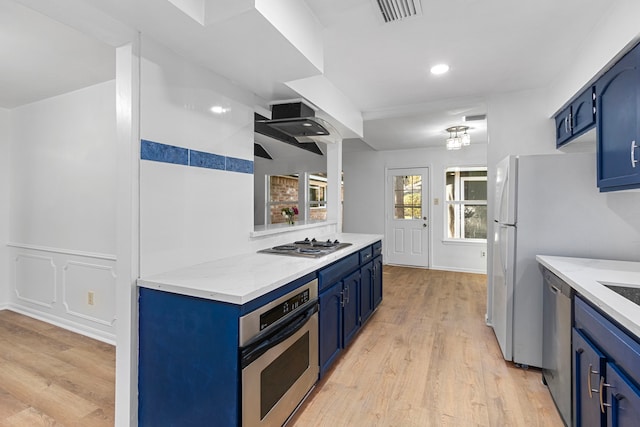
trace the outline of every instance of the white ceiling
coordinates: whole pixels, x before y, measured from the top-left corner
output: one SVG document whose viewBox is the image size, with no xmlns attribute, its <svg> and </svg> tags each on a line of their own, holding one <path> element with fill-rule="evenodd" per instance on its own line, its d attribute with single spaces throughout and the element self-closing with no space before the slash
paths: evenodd
<svg viewBox="0 0 640 427">
<path fill-rule="evenodd" d="M 422 0 L 423 15 L 383 25 L 372 0 L 304 0 L 323 26 L 324 76 L 364 115 L 364 141 L 375 149 L 401 149 L 443 144 L 447 126 L 462 124 L 462 116 L 486 113 L 486 97 L 492 94 L 548 86 L 578 54 L 582 40 L 618 0 L 547 0 L 525 1 L 501 0 Z M 254 15 L 246 13 L 234 20 L 202 26 L 165 0 L 0 0 L 0 106 L 9 108 L 113 78 L 115 37 L 105 35 L 115 21 L 156 38 L 177 52 L 190 57 L 252 91 L 266 101 L 291 98 L 298 95 L 285 85 L 285 81 L 311 76 L 318 73 L 296 50 Z M 471 122 L 472 143 L 486 142 L 486 122 Z M 452 69 L 445 76 L 433 76 L 427 70 L 438 62 L 447 62 Z M 43 12 L 81 31 L 74 30 L 28 9 L 18 3 Z M 210 0 L 221 5 L 232 0 Z"/>
</svg>

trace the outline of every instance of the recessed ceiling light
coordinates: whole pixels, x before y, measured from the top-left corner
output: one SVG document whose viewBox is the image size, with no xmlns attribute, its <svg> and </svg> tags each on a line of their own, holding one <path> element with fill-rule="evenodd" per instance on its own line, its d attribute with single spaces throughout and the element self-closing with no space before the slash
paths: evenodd
<svg viewBox="0 0 640 427">
<path fill-rule="evenodd" d="M 210 108 L 210 111 L 215 114 L 223 114 L 229 111 L 229 109 L 218 105 L 217 105 Z"/>
<path fill-rule="evenodd" d="M 431 73 L 435 75 L 440 75 L 445 73 L 449 71 L 449 66 L 446 64 L 438 64 L 430 68 Z"/>
</svg>

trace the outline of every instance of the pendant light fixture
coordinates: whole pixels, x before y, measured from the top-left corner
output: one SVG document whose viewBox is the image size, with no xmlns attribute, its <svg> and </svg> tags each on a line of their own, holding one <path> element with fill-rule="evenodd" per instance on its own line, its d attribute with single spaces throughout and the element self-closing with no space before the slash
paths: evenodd
<svg viewBox="0 0 640 427">
<path fill-rule="evenodd" d="M 458 150 L 465 146 L 470 146 L 470 136 L 467 132 L 469 128 L 468 126 L 453 126 L 446 129 L 450 136 L 446 140 L 446 146 L 447 150 Z"/>
</svg>

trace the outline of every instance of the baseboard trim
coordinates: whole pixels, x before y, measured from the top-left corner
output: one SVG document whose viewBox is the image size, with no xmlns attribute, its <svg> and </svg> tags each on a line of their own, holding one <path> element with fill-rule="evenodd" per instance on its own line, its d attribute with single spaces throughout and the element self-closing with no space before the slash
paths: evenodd
<svg viewBox="0 0 640 427">
<path fill-rule="evenodd" d="M 13 304 L 5 304 L 4 306 L 0 306 L 0 309 L 5 309 L 42 321 L 90 338 L 115 346 L 116 344 L 116 338 L 115 334 L 112 334 L 89 327 L 72 322 L 68 320 L 53 316 L 49 316 L 45 314 L 20 306 Z"/>
</svg>

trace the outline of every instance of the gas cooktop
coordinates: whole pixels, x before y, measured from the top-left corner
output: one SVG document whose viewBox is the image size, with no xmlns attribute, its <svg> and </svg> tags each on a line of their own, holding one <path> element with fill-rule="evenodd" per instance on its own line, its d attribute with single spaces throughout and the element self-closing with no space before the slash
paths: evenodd
<svg viewBox="0 0 640 427">
<path fill-rule="evenodd" d="M 294 242 L 289 244 L 281 245 L 266 249 L 260 250 L 257 252 L 264 253 L 291 256 L 318 258 L 325 256 L 333 252 L 351 245 L 351 243 L 344 243 L 334 240 L 319 241 L 314 238 L 312 239 L 306 238 L 303 240 Z"/>
</svg>

